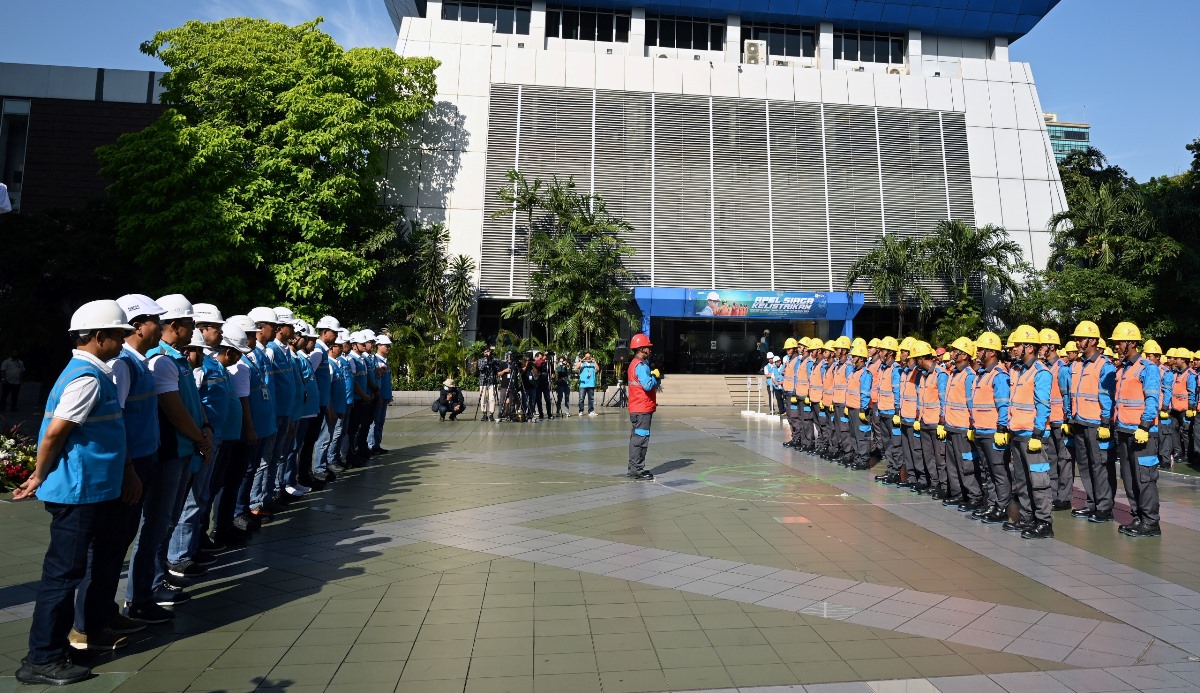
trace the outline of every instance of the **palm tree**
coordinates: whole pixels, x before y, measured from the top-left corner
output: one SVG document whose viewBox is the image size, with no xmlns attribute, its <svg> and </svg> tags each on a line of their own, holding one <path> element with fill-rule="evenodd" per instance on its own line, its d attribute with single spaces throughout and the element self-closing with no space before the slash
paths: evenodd
<svg viewBox="0 0 1200 693">
<path fill-rule="evenodd" d="M 474 274 L 476 267 L 474 260 L 466 255 L 459 255 L 451 259 L 445 276 L 446 294 L 446 306 L 447 322 L 460 330 L 465 324 L 467 313 L 476 297 L 476 287 L 474 281 Z"/>
<path fill-rule="evenodd" d="M 1142 196 L 1135 188 L 1123 187 L 1115 190 L 1106 182 L 1097 187 L 1085 182 L 1076 190 L 1076 200 L 1069 209 L 1054 214 L 1049 221 L 1050 229 L 1054 234 L 1049 262 L 1050 267 L 1061 267 L 1068 263 L 1101 270 L 1120 269 L 1119 265 L 1129 262 L 1141 264 L 1162 262 L 1177 255 L 1178 246 L 1169 247 L 1159 244 L 1146 243 L 1155 232 L 1153 219 L 1146 209 Z"/>
<path fill-rule="evenodd" d="M 887 305 L 895 302 L 898 310 L 898 334 L 903 334 L 907 298 L 917 301 L 923 311 L 931 304 L 930 294 L 920 282 L 930 275 L 927 244 L 914 238 L 900 238 L 893 235 L 884 235 L 872 250 L 852 264 L 847 272 L 845 287 L 848 292 L 859 279 L 866 279 L 880 304 Z"/>
<path fill-rule="evenodd" d="M 931 242 L 937 250 L 929 254 L 929 265 L 933 272 L 949 279 L 960 297 L 969 296 L 971 281 L 980 281 L 986 293 L 990 288 L 1003 296 L 1010 296 L 1017 291 L 1017 282 L 1014 276 L 1022 272 L 1023 254 L 1021 246 L 1010 238 L 1003 227 L 988 225 L 976 228 L 960 220 L 946 220 L 939 223 Z"/>
<path fill-rule="evenodd" d="M 526 234 L 532 233 L 534 216 L 537 210 L 543 208 L 545 195 L 542 191 L 543 182 L 539 179 L 535 179 L 532 183 L 519 171 L 512 169 L 506 174 L 509 184 L 502 187 L 498 192 L 499 197 L 507 206 L 501 208 L 492 214 L 492 218 L 500 218 L 504 216 L 520 214 L 524 215 L 526 223 Z"/>
</svg>

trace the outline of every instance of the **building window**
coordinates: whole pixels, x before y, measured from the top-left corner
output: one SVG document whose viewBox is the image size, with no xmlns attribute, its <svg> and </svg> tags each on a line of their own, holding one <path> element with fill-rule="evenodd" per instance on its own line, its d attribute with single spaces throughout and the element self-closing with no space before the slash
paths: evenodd
<svg viewBox="0 0 1200 693">
<path fill-rule="evenodd" d="M 761 40 L 767 42 L 767 54 L 772 55 L 794 57 L 814 57 L 816 45 L 816 29 L 812 27 L 790 26 L 778 24 L 758 24 L 750 23 L 742 25 L 742 38 L 748 40 Z"/>
<path fill-rule="evenodd" d="M 902 35 L 861 31 L 839 31 L 834 33 L 834 59 L 859 62 L 870 62 L 890 64 L 904 64 L 905 40 Z"/>
<path fill-rule="evenodd" d="M 546 13 L 546 37 L 590 41 L 627 43 L 629 39 L 630 15 L 613 12 L 598 11 L 559 7 L 549 7 Z"/>
<path fill-rule="evenodd" d="M 442 20 L 488 23 L 492 25 L 495 32 L 499 34 L 529 34 L 531 4 L 509 3 L 456 3 L 442 4 Z"/>
<path fill-rule="evenodd" d="M 1069 140 L 1073 140 L 1085 142 L 1089 141 L 1091 132 L 1087 129 L 1054 125 L 1048 125 L 1047 129 L 1050 139 Z"/>
<path fill-rule="evenodd" d="M 655 47 L 718 51 L 724 50 L 725 24 L 711 20 L 684 18 L 647 14 L 645 45 Z"/>
</svg>

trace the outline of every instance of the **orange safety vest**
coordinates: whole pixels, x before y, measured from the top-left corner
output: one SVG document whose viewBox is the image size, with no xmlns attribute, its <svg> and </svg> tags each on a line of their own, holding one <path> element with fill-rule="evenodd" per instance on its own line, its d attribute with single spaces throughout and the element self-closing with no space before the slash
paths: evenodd
<svg viewBox="0 0 1200 693">
<path fill-rule="evenodd" d="M 914 367 L 914 370 L 907 374 L 902 373 L 900 393 L 901 397 L 900 410 L 902 418 L 909 419 L 916 419 L 918 415 L 918 394 L 917 371 Z"/>
<path fill-rule="evenodd" d="M 878 401 L 879 392 L 877 383 L 881 364 L 880 360 L 873 360 L 866 366 L 866 370 L 872 375 L 872 384 L 870 401 L 871 405 L 875 405 Z"/>
<path fill-rule="evenodd" d="M 798 362 L 795 385 L 796 389 L 795 394 L 802 399 L 809 396 L 810 384 L 808 369 L 808 365 L 812 363 L 811 357 L 807 357 L 802 360 L 796 359 Z"/>
<path fill-rule="evenodd" d="M 1131 365 L 1124 366 L 1117 372 L 1116 387 L 1116 421 L 1125 426 L 1136 427 L 1140 425 L 1145 407 L 1146 394 L 1140 380 L 1141 373 L 1147 365 L 1154 366 L 1140 357 L 1137 362 Z"/>
<path fill-rule="evenodd" d="M 1015 431 L 1033 431 L 1036 413 L 1035 380 L 1040 363 L 1035 361 L 1021 372 L 1012 388 L 1010 405 L 1011 409 L 1009 429 Z"/>
<path fill-rule="evenodd" d="M 921 417 L 922 425 L 937 425 L 941 417 L 941 403 L 937 385 L 938 379 L 938 372 L 936 368 L 931 372 L 920 377 L 920 384 L 919 397 Z"/>
<path fill-rule="evenodd" d="M 630 360 L 627 371 L 628 395 L 628 413 L 653 413 L 656 409 L 656 403 L 657 387 L 648 392 L 643 388 L 637 378 L 636 369 L 639 364 L 643 363 L 642 359 L 635 357 Z"/>
<path fill-rule="evenodd" d="M 967 429 L 971 427 L 971 414 L 969 408 L 966 388 L 967 368 L 951 372 L 946 395 L 946 425 L 958 429 Z"/>
<path fill-rule="evenodd" d="M 792 357 L 784 367 L 784 373 L 783 388 L 785 392 L 790 392 L 794 394 L 795 390 L 795 385 L 797 370 L 800 360 Z"/>
<path fill-rule="evenodd" d="M 995 430 L 998 425 L 998 410 L 995 399 L 994 382 L 997 374 L 1007 372 L 1002 365 L 998 364 L 995 367 L 980 375 L 977 380 L 973 397 L 972 418 L 974 427 L 978 429 Z"/>
<path fill-rule="evenodd" d="M 834 368 L 836 361 L 828 361 L 823 369 L 821 393 L 821 402 L 827 406 L 833 404 L 833 390 Z"/>
<path fill-rule="evenodd" d="M 844 407 L 847 403 L 847 382 L 846 363 L 838 362 L 835 367 L 832 382 L 833 392 L 832 397 L 835 405 Z"/>
<path fill-rule="evenodd" d="M 1187 410 L 1189 402 L 1187 383 L 1189 372 L 1188 370 L 1176 373 L 1171 395 L 1171 410 L 1178 412 L 1183 412 Z"/>
<path fill-rule="evenodd" d="M 1072 391 L 1073 403 L 1072 410 L 1077 417 L 1093 421 L 1100 420 L 1102 415 L 1099 396 L 1100 376 L 1103 365 L 1103 355 L 1099 354 L 1092 362 L 1076 361 L 1080 366 L 1072 369 Z"/>
<path fill-rule="evenodd" d="M 845 387 L 846 406 L 851 409 L 861 409 L 861 381 L 864 374 L 868 371 L 863 368 L 859 368 L 852 371 L 846 378 L 846 389 Z"/>
<path fill-rule="evenodd" d="M 1058 380 L 1060 370 L 1063 365 L 1063 361 L 1059 360 L 1052 365 L 1047 367 L 1052 376 L 1049 423 L 1054 424 L 1059 424 L 1063 423 L 1065 419 L 1064 403 L 1063 394 Z"/>
<path fill-rule="evenodd" d="M 886 366 L 880 366 L 873 383 L 873 400 L 880 411 L 894 411 L 896 407 L 895 394 L 892 388 L 893 373 L 896 366 L 894 362 Z"/>
</svg>

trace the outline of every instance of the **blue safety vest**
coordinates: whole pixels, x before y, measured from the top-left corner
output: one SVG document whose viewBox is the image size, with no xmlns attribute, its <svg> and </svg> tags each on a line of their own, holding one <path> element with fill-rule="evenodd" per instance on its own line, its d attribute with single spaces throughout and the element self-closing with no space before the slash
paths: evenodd
<svg viewBox="0 0 1200 693">
<path fill-rule="evenodd" d="M 303 387 L 303 391 L 299 418 L 315 416 L 319 410 L 319 402 L 318 387 L 315 377 L 315 372 L 309 359 L 301 354 L 297 354 L 295 360 L 301 372 Z"/>
<path fill-rule="evenodd" d="M 360 355 L 356 354 L 350 357 L 354 371 L 353 378 L 353 383 L 364 392 L 369 394 L 367 368 L 365 361 Z M 356 389 L 352 388 L 353 394 L 353 401 L 359 401 L 363 399 Z"/>
<path fill-rule="evenodd" d="M 383 373 L 379 378 L 380 391 L 382 400 L 390 402 L 393 398 L 393 387 L 391 370 L 387 358 L 376 355 L 376 359 L 380 367 L 384 369 Z"/>
<path fill-rule="evenodd" d="M 266 346 L 273 354 L 274 360 L 268 358 L 265 364 L 269 370 L 269 379 L 272 385 L 273 395 L 277 417 L 290 417 L 296 396 L 295 377 L 290 350 L 275 340 L 271 340 Z"/>
<path fill-rule="evenodd" d="M 158 450 L 160 443 L 157 397 L 155 391 L 153 376 L 145 359 L 139 359 L 127 349 L 123 348 L 117 358 L 125 363 L 130 377 L 130 388 L 125 400 L 123 414 L 125 422 L 127 449 L 129 456 L 135 459 L 146 457 L 153 454 Z"/>
<path fill-rule="evenodd" d="M 243 411 L 240 398 L 235 394 L 232 372 L 225 368 L 227 376 L 226 403 L 224 420 L 219 427 L 222 441 L 234 441 L 240 439 L 243 425 Z M 244 362 L 238 367 L 246 368 Z"/>
<path fill-rule="evenodd" d="M 260 345 L 255 348 L 254 354 L 259 363 L 254 363 L 244 354 L 241 362 L 250 369 L 250 388 L 249 403 L 252 421 L 256 436 L 260 439 L 273 435 L 277 432 L 277 420 L 274 403 L 273 391 L 265 349 Z"/>
<path fill-rule="evenodd" d="M 166 343 L 161 343 L 146 354 L 150 361 L 159 356 L 170 359 L 177 369 L 179 394 L 185 408 L 197 426 L 201 426 L 203 420 L 202 405 L 199 392 L 194 379 L 191 366 L 181 352 Z M 165 460 L 191 458 L 197 451 L 195 442 L 179 433 L 166 416 L 159 416 L 161 442 L 159 458 Z"/>
<path fill-rule="evenodd" d="M 94 377 L 99 385 L 99 399 L 85 421 L 70 432 L 49 474 L 37 491 L 38 498 L 45 502 L 68 504 L 84 504 L 108 501 L 120 496 L 127 450 L 125 426 L 116 388 L 109 374 L 93 363 L 80 357 L 73 357 L 57 380 L 49 395 L 39 435 L 39 442 L 43 438 L 68 384 L 81 377 Z"/>
<path fill-rule="evenodd" d="M 214 436 L 217 441 L 228 440 L 224 427 L 228 405 L 228 396 L 232 389 L 227 372 L 223 366 L 212 356 L 205 353 L 201 369 L 202 379 L 199 388 L 200 397 L 207 420 L 213 427 Z"/>
<path fill-rule="evenodd" d="M 315 370 L 315 378 L 318 394 L 318 403 L 321 408 L 329 406 L 331 402 L 332 380 L 332 369 L 328 347 L 318 340 L 313 348 L 320 351 L 322 355 L 321 363 Z"/>
<path fill-rule="evenodd" d="M 330 360 L 331 377 L 330 398 L 330 405 L 333 412 L 337 414 L 344 413 L 347 409 L 346 387 L 347 383 L 346 371 L 342 361 L 342 357 Z"/>
</svg>

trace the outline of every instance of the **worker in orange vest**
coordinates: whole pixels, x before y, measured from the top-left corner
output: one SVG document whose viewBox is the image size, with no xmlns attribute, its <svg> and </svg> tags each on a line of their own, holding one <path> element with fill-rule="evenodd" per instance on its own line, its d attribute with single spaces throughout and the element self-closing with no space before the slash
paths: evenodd
<svg viewBox="0 0 1200 693">
<path fill-rule="evenodd" d="M 1074 477 L 1073 454 L 1068 443 L 1070 436 L 1069 418 L 1070 414 L 1070 392 L 1071 374 L 1069 366 L 1058 354 L 1058 348 L 1061 344 L 1058 333 L 1054 329 L 1044 328 L 1039 333 L 1041 344 L 1039 356 L 1053 377 L 1050 399 L 1050 445 L 1046 453 L 1051 465 L 1050 472 L 1053 494 L 1052 511 L 1070 510 Z"/>
<path fill-rule="evenodd" d="M 630 341 L 630 347 L 633 352 L 627 371 L 628 395 L 628 410 L 632 427 L 629 443 L 629 459 L 627 473 L 633 480 L 652 481 L 655 476 L 644 467 L 647 452 L 653 413 L 656 409 L 656 396 L 662 375 L 657 369 L 652 367 L 648 360 L 653 346 L 646 334 L 638 333 Z"/>
<path fill-rule="evenodd" d="M 1116 453 L 1120 462 L 1122 479 L 1133 520 L 1119 528 L 1120 533 L 1133 537 L 1156 537 L 1162 535 L 1159 524 L 1158 465 L 1158 423 L 1160 411 L 1161 377 L 1157 366 L 1140 354 L 1139 345 L 1143 337 L 1134 323 L 1122 322 L 1115 327 L 1111 338 L 1114 350 L 1121 362 L 1116 377 L 1114 422 L 1116 426 Z"/>
<path fill-rule="evenodd" d="M 868 417 L 872 426 L 870 446 L 870 455 L 882 459 L 882 448 L 886 441 L 878 436 L 877 414 L 878 392 L 877 384 L 880 364 L 882 360 L 882 355 L 879 348 L 880 339 L 872 338 L 868 343 L 868 357 L 865 368 L 869 371 L 872 377 L 872 390 Z"/>
<path fill-rule="evenodd" d="M 785 352 L 788 358 L 783 370 L 783 383 L 785 411 L 790 429 L 790 434 L 787 440 L 783 443 L 783 447 L 792 447 L 799 434 L 802 403 L 798 395 L 802 373 L 803 359 L 800 353 L 802 348 L 800 343 L 794 338 L 788 338 L 784 344 Z M 805 379 L 805 389 L 807 384 Z"/>
<path fill-rule="evenodd" d="M 834 366 L 833 385 L 833 409 L 832 413 L 834 424 L 833 428 L 834 434 L 830 454 L 830 460 L 846 466 L 853 455 L 853 441 L 849 419 L 844 413 L 847 407 L 847 380 L 850 367 L 849 353 L 852 343 L 849 337 L 843 335 L 835 341 L 837 359 Z"/>
<path fill-rule="evenodd" d="M 815 338 L 803 338 L 799 341 L 807 347 L 801 366 L 801 370 L 797 372 L 797 396 L 801 402 L 800 419 L 800 432 L 794 446 L 806 452 L 814 452 L 816 443 L 816 406 L 812 399 L 815 388 L 813 381 L 814 369 L 816 362 L 815 354 L 819 352 L 817 347 L 821 342 Z"/>
<path fill-rule="evenodd" d="M 985 507 L 973 443 L 974 438 L 971 421 L 971 410 L 976 378 L 971 362 L 977 352 L 974 342 L 966 337 L 959 337 L 950 346 L 952 368 L 949 373 L 945 396 L 945 433 L 947 452 L 947 496 L 942 502 L 943 506 L 956 508 L 961 512 L 973 512 Z"/>
<path fill-rule="evenodd" d="M 983 332 L 975 343 L 980 366 L 971 401 L 973 435 L 983 468 L 990 481 L 987 507 L 972 511 L 972 516 L 987 524 L 1007 522 L 1012 490 L 1012 480 L 1006 459 L 1008 448 L 1008 428 L 1010 417 L 1010 376 L 1008 370 L 999 362 L 1003 347 L 999 336 L 991 332 Z"/>
<path fill-rule="evenodd" d="M 1102 353 L 1099 328 L 1095 323 L 1086 320 L 1079 323 L 1072 335 L 1080 351 L 1079 359 L 1072 365 L 1071 404 L 1071 429 L 1076 466 L 1086 494 L 1085 506 L 1071 511 L 1072 516 L 1098 523 L 1111 522 L 1115 493 L 1115 465 L 1109 453 L 1111 448 L 1111 425 L 1116 369 Z"/>
<path fill-rule="evenodd" d="M 1178 348 L 1172 350 L 1169 365 L 1173 376 L 1169 399 L 1169 408 L 1172 424 L 1178 433 L 1175 449 L 1168 452 L 1174 462 L 1186 462 L 1191 443 L 1190 438 L 1190 423 L 1195 418 L 1197 381 L 1195 373 L 1188 368 L 1190 355 L 1186 349 Z"/>
<path fill-rule="evenodd" d="M 924 461 L 922 456 L 919 396 L 920 370 L 916 363 L 917 358 L 928 354 L 929 350 L 923 342 L 911 340 L 907 350 L 902 348 L 901 355 L 907 357 L 900 383 L 900 425 L 902 433 L 902 449 L 904 456 L 905 480 L 896 486 L 911 489 L 928 480 L 924 473 Z"/>
<path fill-rule="evenodd" d="M 899 483 L 901 479 L 900 470 L 902 465 L 900 448 L 901 442 L 898 414 L 900 369 L 895 360 L 898 349 L 898 344 L 895 338 L 888 336 L 880 339 L 879 352 L 881 358 L 879 368 L 872 387 L 876 392 L 876 410 L 875 415 L 876 436 L 882 440 L 881 461 L 887 461 L 887 466 L 884 473 L 876 476 L 875 481 L 888 485 Z"/>
<path fill-rule="evenodd" d="M 945 427 L 944 402 L 949 375 L 938 363 L 935 353 L 925 348 L 926 354 L 916 359 L 919 372 L 918 383 L 918 404 L 920 429 L 921 456 L 925 480 L 913 489 L 917 494 L 928 494 L 935 499 L 940 500 L 946 498 L 947 474 L 944 451 Z"/>
<path fill-rule="evenodd" d="M 847 377 L 847 404 L 842 413 L 849 420 L 854 449 L 852 458 L 847 466 L 857 470 L 869 469 L 871 425 L 868 413 L 872 389 L 872 374 L 866 368 L 866 362 L 869 357 L 867 348 L 863 343 L 853 347 L 850 353 L 851 360 Z"/>
<path fill-rule="evenodd" d="M 1009 424 L 1012 474 L 1020 513 L 1017 521 L 1004 523 L 1003 528 L 1008 531 L 1020 531 L 1023 539 L 1053 538 L 1052 497 L 1050 473 L 1051 463 L 1047 456 L 1046 446 L 1050 440 L 1050 403 L 1054 377 L 1037 356 L 1042 343 L 1040 333 L 1031 326 L 1019 325 L 1010 336 L 1015 345 L 1014 354 L 1015 380 L 1012 385 L 1010 419 Z"/>
</svg>

